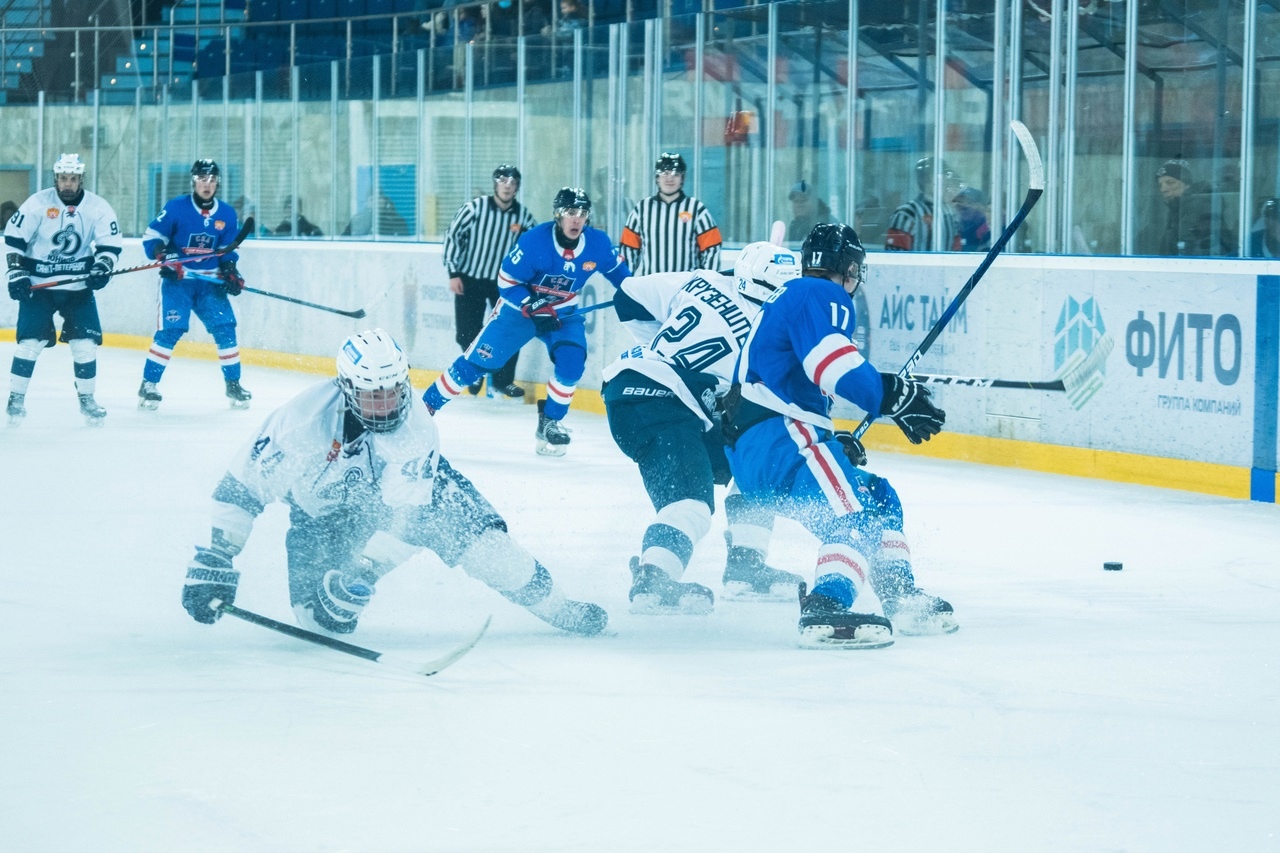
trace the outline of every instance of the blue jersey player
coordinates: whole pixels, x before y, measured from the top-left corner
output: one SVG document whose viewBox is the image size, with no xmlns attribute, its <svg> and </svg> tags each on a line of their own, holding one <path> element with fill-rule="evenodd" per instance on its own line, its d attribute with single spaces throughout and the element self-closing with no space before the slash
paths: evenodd
<svg viewBox="0 0 1280 853">
<path fill-rule="evenodd" d="M 902 633 L 939 633 L 957 630 L 951 605 L 915 587 L 898 495 L 886 480 L 861 469 L 867 455 L 850 433 L 836 434 L 828 411 L 836 396 L 894 421 L 914 444 L 927 440 L 940 431 L 946 415 L 932 403 L 928 389 L 917 381 L 879 372 L 865 360 L 850 337 L 856 322 L 853 294 L 865 278 L 865 252 L 853 228 L 839 224 L 819 224 L 807 236 L 801 252 L 802 276 L 777 289 L 763 306 L 740 356 L 726 416 L 728 437 L 734 444 L 727 455 L 736 484 L 750 501 L 803 523 L 821 542 L 812 594 L 801 593 L 800 642 L 811 647 L 880 648 L 891 645 L 894 626 Z M 871 613 L 861 596 L 870 581 L 888 618 Z"/>
<path fill-rule="evenodd" d="M 161 301 L 158 328 L 148 353 L 139 394 L 139 408 L 155 411 L 162 399 L 157 387 L 178 341 L 189 328 L 190 316 L 193 311 L 214 339 L 228 397 L 233 408 L 247 409 L 252 395 L 240 385 L 241 369 L 236 333 L 236 319 L 228 297 L 240 294 L 245 284 L 236 267 L 237 253 L 215 254 L 234 241 L 239 229 L 236 210 L 216 197 L 221 171 L 212 159 L 200 159 L 191 168 L 192 192 L 169 201 L 144 232 L 143 249 L 153 259 L 210 255 L 203 259 L 161 267 Z"/>
<path fill-rule="evenodd" d="M 522 235 L 502 263 L 498 283 L 501 297 L 484 328 L 468 348 L 423 395 L 423 401 L 433 414 L 488 372 L 501 368 L 513 354 L 536 336 L 546 346 L 553 365 L 553 374 L 547 381 L 547 398 L 538 402 L 537 452 L 542 455 L 564 456 L 570 437 L 561 424 L 585 369 L 586 337 L 583 319 L 576 315 L 580 290 L 594 273 L 600 273 L 616 286 L 632 274 L 603 231 L 588 226 L 592 201 L 582 189 L 562 188 L 553 201 L 553 222 L 541 224 Z"/>
</svg>

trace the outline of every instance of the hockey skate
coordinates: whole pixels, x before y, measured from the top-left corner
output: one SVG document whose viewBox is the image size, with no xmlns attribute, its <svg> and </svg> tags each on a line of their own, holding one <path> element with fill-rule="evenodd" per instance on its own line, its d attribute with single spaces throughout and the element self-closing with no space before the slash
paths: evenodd
<svg viewBox="0 0 1280 853">
<path fill-rule="evenodd" d="M 538 400 L 538 425 L 536 433 L 537 444 L 536 451 L 539 455 L 550 456 L 564 456 L 571 437 L 560 421 L 551 419 L 544 414 L 545 400 Z"/>
<path fill-rule="evenodd" d="M 728 545 L 728 556 L 723 578 L 725 600 L 746 601 L 791 601 L 802 579 L 799 575 L 775 569 L 766 565 L 763 555 L 753 549 L 732 546 L 730 536 L 726 531 L 726 541 Z"/>
<path fill-rule="evenodd" d="M 952 606 L 946 600 L 930 595 L 912 585 L 899 593 L 882 595 L 881 602 L 885 614 L 891 621 L 898 633 L 909 636 L 947 634 L 956 632 L 959 627 Z"/>
<path fill-rule="evenodd" d="M 105 409 L 95 401 L 94 394 L 78 394 L 80 408 L 80 412 L 85 418 L 87 425 L 95 427 L 101 427 L 105 418 L 107 413 Z"/>
<path fill-rule="evenodd" d="M 803 582 L 798 587 L 801 612 L 798 627 L 801 636 L 800 647 L 814 649 L 865 650 L 886 648 L 893 644 L 893 627 L 888 619 L 874 614 L 853 612 L 834 599 L 822 594 L 806 595 L 807 587 Z"/>
<path fill-rule="evenodd" d="M 497 394 L 503 397 L 513 399 L 522 399 L 525 395 L 525 390 L 518 385 L 513 383 L 508 385 L 496 388 L 495 390 Z"/>
<path fill-rule="evenodd" d="M 252 395 L 249 391 L 243 388 L 238 380 L 226 380 L 226 395 L 230 401 L 231 408 L 236 409 L 248 409 Z"/>
<path fill-rule="evenodd" d="M 25 399 L 25 394 L 15 392 L 10 394 L 7 404 L 6 413 L 8 417 L 8 426 L 15 427 L 19 425 L 27 414 L 24 403 Z"/>
<path fill-rule="evenodd" d="M 545 615 L 535 612 L 537 616 L 552 626 L 567 632 L 588 636 L 598 635 L 608 626 L 608 613 L 597 604 L 572 600 L 564 600 L 563 605 L 556 612 Z"/>
<path fill-rule="evenodd" d="M 153 411 L 157 409 L 162 399 L 162 395 L 158 392 L 156 383 L 144 380 L 141 384 L 138 394 L 139 400 L 139 409 Z"/>
<path fill-rule="evenodd" d="M 698 583 L 683 583 L 673 580 L 666 572 L 652 565 L 641 565 L 638 557 L 631 557 L 630 564 L 633 581 L 629 594 L 631 605 L 630 611 L 634 614 L 651 615 L 700 615 L 710 613 L 714 603 L 714 595 L 710 589 Z"/>
</svg>

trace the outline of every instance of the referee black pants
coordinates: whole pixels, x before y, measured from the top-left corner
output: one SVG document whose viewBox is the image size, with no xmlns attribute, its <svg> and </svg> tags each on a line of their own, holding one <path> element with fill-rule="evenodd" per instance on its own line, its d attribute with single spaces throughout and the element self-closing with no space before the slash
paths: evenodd
<svg viewBox="0 0 1280 853">
<path fill-rule="evenodd" d="M 465 351 L 479 334 L 489 313 L 498 302 L 499 294 L 496 281 L 475 278 L 462 274 L 464 293 L 455 295 L 455 312 L 456 340 L 460 347 Z M 518 357 L 518 350 L 505 365 L 492 373 L 491 382 L 493 387 L 502 388 L 514 383 Z"/>
</svg>

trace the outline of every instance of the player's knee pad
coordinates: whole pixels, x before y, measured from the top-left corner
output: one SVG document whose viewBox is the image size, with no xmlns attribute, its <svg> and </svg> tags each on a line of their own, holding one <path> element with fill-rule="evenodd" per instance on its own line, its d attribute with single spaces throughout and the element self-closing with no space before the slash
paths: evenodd
<svg viewBox="0 0 1280 853">
<path fill-rule="evenodd" d="M 49 346 L 47 341 L 32 339 L 25 339 L 18 342 L 16 348 L 14 358 L 34 362 L 38 357 L 42 350 Z"/>
<path fill-rule="evenodd" d="M 462 553 L 459 565 L 463 571 L 505 595 L 517 593 L 537 578 L 540 565 L 504 531 L 492 527 L 481 535 Z"/>
<path fill-rule="evenodd" d="M 549 355 L 554 365 L 555 375 L 564 382 L 574 384 L 581 378 L 585 370 L 586 349 L 576 343 L 571 341 L 562 341 L 555 344 L 550 348 Z"/>
<path fill-rule="evenodd" d="M 237 346 L 235 325 L 229 324 L 222 324 L 209 329 L 209 333 L 213 338 L 218 349 L 225 349 L 232 348 Z"/>
<path fill-rule="evenodd" d="M 187 330 L 186 328 L 164 328 L 157 331 L 153 338 L 154 342 L 167 349 L 172 350 Z"/>
</svg>

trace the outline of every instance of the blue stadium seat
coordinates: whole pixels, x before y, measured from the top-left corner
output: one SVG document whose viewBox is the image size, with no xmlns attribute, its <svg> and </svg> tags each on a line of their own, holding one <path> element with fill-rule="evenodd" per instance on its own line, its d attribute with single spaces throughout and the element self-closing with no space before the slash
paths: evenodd
<svg viewBox="0 0 1280 853">
<path fill-rule="evenodd" d="M 313 20 L 321 19 L 334 18 L 338 17 L 338 0 L 310 0 L 309 5 L 309 18 Z"/>
<path fill-rule="evenodd" d="M 303 21 L 307 19 L 309 12 L 307 0 L 280 0 L 279 20 L 284 21 Z"/>
<path fill-rule="evenodd" d="M 343 17 L 361 16 L 365 14 L 365 4 L 364 0 L 338 0 L 339 15 Z"/>
<path fill-rule="evenodd" d="M 248 13 L 250 20 L 256 22 L 271 21 L 275 21 L 279 20 L 279 15 L 278 0 L 249 0 Z"/>
</svg>

